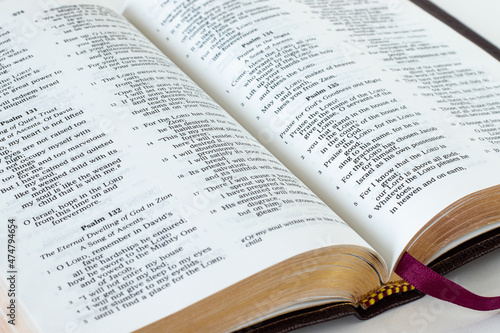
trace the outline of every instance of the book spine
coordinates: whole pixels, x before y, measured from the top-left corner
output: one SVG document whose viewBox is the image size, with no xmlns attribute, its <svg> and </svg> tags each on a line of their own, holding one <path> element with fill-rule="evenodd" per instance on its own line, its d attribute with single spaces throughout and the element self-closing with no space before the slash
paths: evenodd
<svg viewBox="0 0 500 333">
<path fill-rule="evenodd" d="M 389 296 L 396 294 L 404 293 L 408 291 L 415 290 L 415 287 L 408 283 L 404 281 L 401 281 L 383 286 L 373 292 L 370 292 L 365 298 L 360 301 L 358 305 L 364 310 L 366 310 L 373 305 L 379 301 Z"/>
</svg>

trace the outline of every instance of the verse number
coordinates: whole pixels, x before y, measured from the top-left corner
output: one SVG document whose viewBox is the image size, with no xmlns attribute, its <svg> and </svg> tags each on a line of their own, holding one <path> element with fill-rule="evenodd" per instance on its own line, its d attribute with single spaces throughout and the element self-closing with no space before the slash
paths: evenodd
<svg viewBox="0 0 500 333">
<path fill-rule="evenodd" d="M 108 213 L 110 217 L 111 217 L 121 212 L 122 212 L 121 208 L 117 208 L 113 210 L 109 212 Z"/>
</svg>

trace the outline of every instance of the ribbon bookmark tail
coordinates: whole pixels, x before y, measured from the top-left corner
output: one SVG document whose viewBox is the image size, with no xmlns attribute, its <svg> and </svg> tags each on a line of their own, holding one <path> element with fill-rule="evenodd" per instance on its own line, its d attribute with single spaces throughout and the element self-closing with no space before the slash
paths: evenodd
<svg viewBox="0 0 500 333">
<path fill-rule="evenodd" d="M 426 294 L 442 300 L 468 308 L 476 310 L 485 311 L 500 309 L 500 297 L 486 297 L 475 294 L 467 290 L 459 285 L 437 273 L 417 260 L 412 256 L 406 252 L 403 256 L 395 271 L 398 275 L 417 289 Z"/>
</svg>

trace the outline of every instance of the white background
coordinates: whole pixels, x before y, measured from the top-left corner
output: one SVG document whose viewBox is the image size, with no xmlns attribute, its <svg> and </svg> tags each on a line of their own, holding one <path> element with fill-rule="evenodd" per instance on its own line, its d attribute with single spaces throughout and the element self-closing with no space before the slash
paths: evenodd
<svg viewBox="0 0 500 333">
<path fill-rule="evenodd" d="M 499 18 L 500 10 L 500 1 L 496 0 L 430 0 L 457 18 L 494 44 L 498 47 L 500 47 L 500 22 Z"/>
</svg>

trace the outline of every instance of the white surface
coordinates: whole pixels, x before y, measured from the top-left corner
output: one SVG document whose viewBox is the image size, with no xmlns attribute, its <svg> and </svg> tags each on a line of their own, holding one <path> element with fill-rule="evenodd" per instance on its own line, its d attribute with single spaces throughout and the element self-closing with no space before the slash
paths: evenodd
<svg viewBox="0 0 500 333">
<path fill-rule="evenodd" d="M 500 47 L 500 21 L 497 16 L 500 12 L 500 1 L 496 0 L 477 0 L 473 1 L 469 0 L 430 0 L 474 30 L 492 43 L 499 47 Z"/>
<path fill-rule="evenodd" d="M 431 298 L 427 296 L 419 300 L 386 312 L 367 321 L 361 321 L 353 317 L 348 317 L 294 331 L 298 333 L 355 333 L 374 332 L 387 333 L 398 332 L 415 333 L 420 332 L 449 333 L 484 332 L 482 333 L 496 332 L 500 331 L 500 311 L 480 312 L 466 309 Z M 500 0 L 432 0 L 438 5 L 495 44 L 500 47 L 500 21 L 498 17 L 500 10 Z M 476 293 L 487 296 L 500 296 L 500 250 L 498 250 L 451 273 L 447 277 Z M 124 0 L 103 0 L 118 10 L 122 8 Z"/>
</svg>

